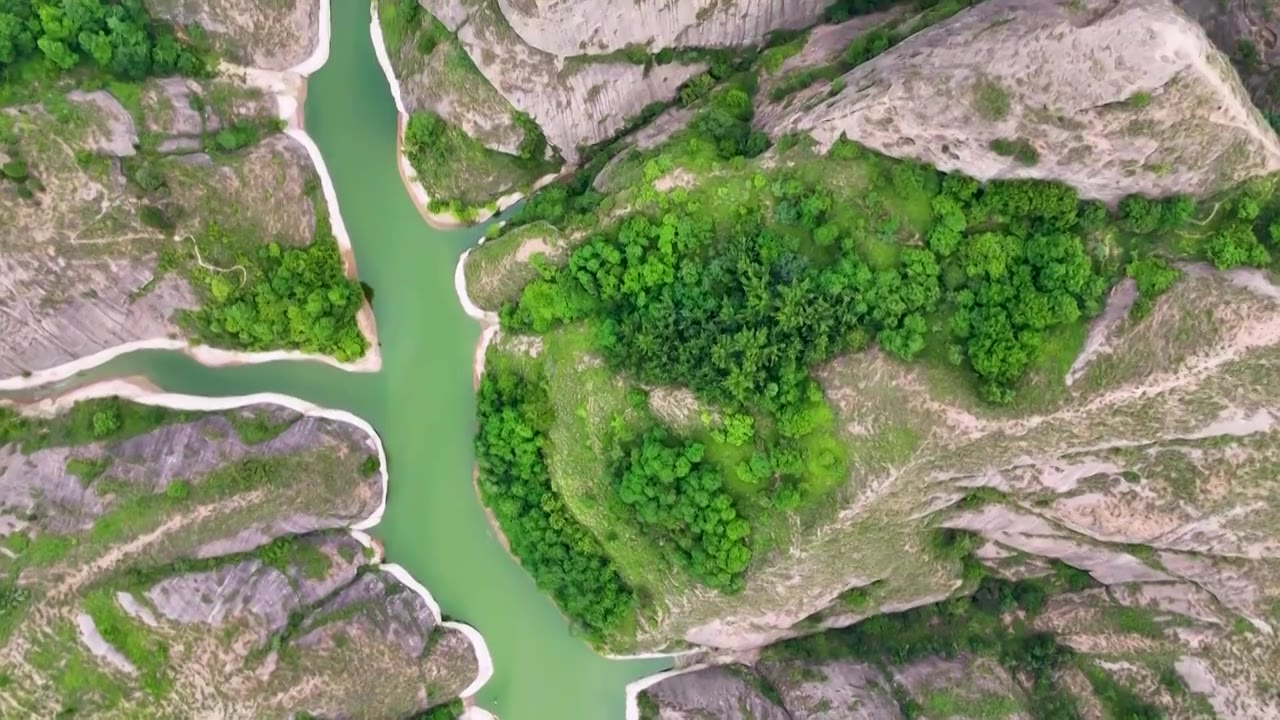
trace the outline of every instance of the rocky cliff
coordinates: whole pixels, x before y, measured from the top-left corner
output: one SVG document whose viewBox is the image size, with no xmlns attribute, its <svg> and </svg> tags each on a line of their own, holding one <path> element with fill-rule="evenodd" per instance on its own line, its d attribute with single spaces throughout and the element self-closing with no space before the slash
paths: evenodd
<svg viewBox="0 0 1280 720">
<path fill-rule="evenodd" d="M 863 452 L 857 473 L 830 524 L 800 540 L 729 604 L 760 603 L 745 616 L 723 606 L 685 636 L 695 642 L 745 650 L 786 637 L 836 628 L 934 603 L 973 587 L 934 561 L 922 533 L 931 527 L 960 529 L 979 539 L 973 550 L 988 574 L 1011 580 L 1050 577 L 1062 566 L 1084 570 L 1097 587 L 1054 595 L 1046 608 L 1005 617 L 1049 634 L 1082 659 L 1071 668 L 1103 669 L 1170 716 L 1272 717 L 1280 711 L 1273 694 L 1280 590 L 1274 526 L 1277 403 L 1266 378 L 1280 346 L 1280 289 L 1261 275 L 1247 272 L 1224 276 L 1190 267 L 1188 276 L 1145 322 L 1096 323 L 1103 351 L 1083 358 L 1085 370 L 1056 408 L 1001 417 L 961 403 L 929 374 L 905 370 L 883 361 L 838 361 L 820 372 L 825 391 L 834 400 L 846 433 L 871 440 L 909 431 L 914 439 L 906 452 Z M 833 631 L 792 653 L 786 642 L 738 671 L 702 670 L 661 682 L 649 692 L 663 718 L 818 717 L 901 717 L 897 702 L 882 714 L 856 714 L 885 703 L 911 666 L 871 667 L 826 659 L 868 644 Z M 1020 690 L 1018 705 L 996 715 L 960 713 L 970 717 L 1012 717 L 1028 701 Z M 1089 684 L 1075 683 L 1080 704 L 1095 702 Z M 967 671 L 947 692 L 956 693 L 975 676 Z M 929 697 L 911 689 L 908 695 L 928 707 Z M 957 617 L 946 603 L 937 606 L 944 617 Z M 785 587 L 786 605 L 770 602 Z"/>
<path fill-rule="evenodd" d="M 671 64 L 649 68 L 621 60 L 572 58 L 546 52 L 527 42 L 512 27 L 495 0 L 420 0 L 421 4 L 454 34 L 481 73 L 513 107 L 528 114 L 540 125 L 547 138 L 569 163 L 578 160 L 578 147 L 609 138 L 623 127 L 626 120 L 651 102 L 670 100 L 681 83 L 705 69 L 701 64 Z"/>
<path fill-rule="evenodd" d="M 385 483 L 375 438 L 352 424 L 269 405 L 254 405 L 223 412 L 177 411 L 105 398 L 0 409 L 5 441 L 0 448 L 0 525 L 3 529 L 4 606 L 0 613 L 0 668 L 10 680 L 0 692 L 5 715 L 44 716 L 68 709 L 97 716 L 186 714 L 192 707 L 224 717 L 285 717 L 304 711 L 320 717 L 401 716 L 452 699 L 476 677 L 477 657 L 466 636 L 440 625 L 427 601 L 380 568 L 377 547 L 345 531 L 379 511 Z M 372 686 L 349 672 L 355 665 L 376 673 L 384 681 Z"/>
<path fill-rule="evenodd" d="M 200 309 L 209 298 L 208 279 L 196 280 L 201 273 L 232 278 L 242 287 L 251 280 L 244 253 L 226 245 L 228 237 L 253 237 L 258 244 L 276 240 L 287 246 L 305 246 L 318 236 L 317 214 L 325 214 L 317 177 L 305 147 L 279 131 L 275 98 L 235 77 L 201 81 L 175 77 L 144 82 L 122 100 L 106 90 L 62 92 L 36 104 L 0 108 L 0 127 L 6 140 L 0 159 L 21 167 L 21 178 L 0 184 L 0 222 L 10 229 L 0 261 L 0 283 L 6 291 L 0 301 L 0 378 L 10 378 L 52 368 L 131 341 L 189 338 L 195 330 L 178 322 L 184 312 Z M 335 242 L 326 228 L 324 242 Z"/>
<path fill-rule="evenodd" d="M 429 111 L 438 115 L 490 149 L 510 154 L 516 154 L 525 133 L 514 122 L 515 109 L 478 70 L 457 39 L 424 10 L 414 13 L 420 17 L 406 18 L 401 15 L 403 8 L 386 1 L 377 4 L 388 56 L 400 87 L 402 99 L 407 112 Z"/>
<path fill-rule="evenodd" d="M 928 14 L 892 10 L 819 29 L 754 66 L 753 127 L 772 131 L 773 147 L 752 146 L 730 115 L 746 103 L 728 84 L 686 104 L 676 130 L 637 134 L 593 181 L 603 200 L 567 187 L 550 192 L 467 256 L 461 272 L 478 307 L 503 313 L 504 330 L 489 348 L 494 368 L 517 368 L 549 397 L 541 450 L 552 490 L 636 595 L 635 631 L 605 639 L 611 650 L 710 648 L 687 663 L 738 661 L 743 667 L 701 669 L 656 683 L 638 706 L 642 717 L 1274 717 L 1279 600 L 1274 475 L 1280 398 L 1269 379 L 1280 347 L 1280 290 L 1274 280 L 1277 139 L 1206 32 L 1168 3 L 1038 4 L 996 0 L 928 24 Z M 632 332 L 677 354 L 665 323 L 682 324 L 718 303 L 732 314 L 736 289 L 763 303 L 769 275 L 734 276 L 756 248 L 735 245 L 730 219 L 744 216 L 773 230 L 758 243 L 781 253 L 775 299 L 816 286 L 874 307 L 876 293 L 805 273 L 849 261 L 867 264 L 869 284 L 909 284 L 912 271 L 936 273 L 938 305 L 920 317 L 921 345 L 905 353 L 859 335 L 858 351 L 811 367 L 849 466 L 818 506 L 788 511 L 784 475 L 752 480 L 752 463 L 768 468 L 757 415 L 755 454 L 728 439 L 727 411 L 684 388 L 663 386 L 688 358 L 644 365 L 612 347 Z M 1057 229 L 1103 282 L 1070 324 L 1044 335 L 1009 406 L 981 400 L 971 385 L 971 326 L 956 323 L 953 308 L 972 301 L 963 283 L 991 230 L 1026 212 L 1007 232 L 1024 239 L 1047 234 L 1050 196 L 1073 208 Z M 676 572 L 679 537 L 651 538 L 648 511 L 618 472 L 653 426 L 703 448 L 758 534 L 741 588 L 724 589 Z M 895 156 L 984 178 L 1031 177 L 1062 181 L 1113 206 L 1085 202 L 1044 183 L 979 184 L 935 175 Z M 947 187 L 968 193 L 1007 192 L 1009 204 L 943 217 Z M 1167 293 L 1125 276 L 1150 254 L 1171 265 Z M 953 646 L 928 644 L 957 618 L 979 611 L 984 626 Z M 1040 642 L 1053 663 L 1043 678 L 1029 673 L 1020 651 Z M 1046 715 L 1036 690 L 1044 679 L 1075 715 Z M 1182 218 L 1142 225 L 1134 209 L 1180 206 Z M 1208 195 L 1198 203 L 1116 202 L 1127 195 Z M 847 49 L 870 38 L 884 41 L 878 56 L 854 66 Z M 1234 234 L 1258 247 L 1251 259 L 1216 255 Z M 627 305 L 634 283 L 649 283 L 635 302 L 675 307 L 669 317 Z M 749 326 L 735 325 L 709 353 L 732 353 Z M 769 355 L 764 349 L 707 372 L 730 375 Z M 996 152 L 999 140 L 1026 142 L 1033 161 Z M 710 260 L 680 254 L 690 236 L 711 245 Z M 787 317 L 779 311 L 757 329 L 762 344 Z M 951 221 L 964 229 L 955 247 L 936 242 Z M 825 316 L 805 325 L 804 338 L 820 337 Z M 865 647 L 891 647 L 897 655 L 867 656 Z M 892 637 L 920 641 L 915 650 L 891 645 Z M 576 277 L 554 271 L 573 258 Z M 579 291 L 609 307 L 577 303 Z M 973 638 L 999 636 L 999 649 Z M 699 287 L 697 272 L 717 274 Z"/>
<path fill-rule="evenodd" d="M 638 45 L 653 51 L 676 47 L 744 47 L 758 44 L 771 32 L 805 28 L 817 22 L 829 3 L 818 0 L 754 0 L 723 2 L 716 0 L 676 0 L 672 2 L 645 0 L 615 7 L 604 14 L 584 0 L 498 0 L 498 5 L 513 30 L 529 45 L 546 52 L 561 56 L 605 54 Z"/>
<path fill-rule="evenodd" d="M 165 229 L 147 226 L 142 218 L 146 203 L 135 190 L 138 171 L 159 174 L 147 183 L 173 182 L 170 204 L 186 213 L 182 228 L 191 233 L 208 208 L 234 203 L 280 227 L 293 221 L 292 235 L 309 234 L 313 210 L 300 188 L 311 173 L 304 151 L 290 143 L 275 139 L 251 151 L 253 156 L 217 163 L 203 151 L 205 138 L 238 118 L 270 117 L 266 101 L 252 95 L 220 109 L 192 110 L 192 101 L 204 95 L 203 87 L 177 77 L 148 85 L 138 119 L 107 91 L 73 92 L 57 102 L 3 109 L 4 120 L 12 140 L 5 157 L 20 159 L 42 187 L 38 197 L 25 198 L 17 185 L 0 186 L 0 219 L 14 231 L 6 238 L 0 273 L 5 288 L 0 376 L 6 377 L 53 367 L 125 342 L 178 335 L 173 313 L 198 306 L 189 283 L 175 276 L 156 277 L 157 256 L 166 246 L 178 244 Z M 278 195 L 279 220 L 263 210 L 260 188 L 283 170 L 293 192 Z M 140 131 L 157 157 L 152 164 L 139 162 Z"/>
<path fill-rule="evenodd" d="M 1280 63 L 1280 24 L 1270 3 L 1248 0 L 1231 0 L 1224 2 L 1213 0 L 1177 0 L 1177 6 L 1203 27 L 1210 38 L 1223 53 L 1230 56 L 1256 105 L 1273 117 L 1280 112 L 1280 96 L 1277 92 L 1277 81 L 1272 68 Z"/>
<path fill-rule="evenodd" d="M 200 31 L 227 60 L 238 64 L 272 70 L 285 70 L 301 63 L 315 52 L 320 29 L 321 0 L 296 0 L 263 3 L 250 0 L 145 0 L 144 4 L 153 16 L 184 26 L 198 26 Z"/>
<path fill-rule="evenodd" d="M 826 147 L 842 135 L 891 155 L 916 159 L 946 170 L 957 170 L 977 178 L 1030 177 L 1060 180 L 1078 188 L 1085 196 L 1113 201 L 1126 194 L 1210 193 L 1232 186 L 1243 178 L 1280 169 L 1280 142 L 1249 99 L 1228 61 L 1198 26 L 1163 0 L 1126 0 L 1064 4 L 995 0 L 968 9 L 852 69 L 833 86 L 825 83 L 789 100 L 792 110 L 767 126 L 772 135 L 806 131 Z M 1025 143 L 1035 151 L 1019 159 L 998 144 Z"/>
</svg>

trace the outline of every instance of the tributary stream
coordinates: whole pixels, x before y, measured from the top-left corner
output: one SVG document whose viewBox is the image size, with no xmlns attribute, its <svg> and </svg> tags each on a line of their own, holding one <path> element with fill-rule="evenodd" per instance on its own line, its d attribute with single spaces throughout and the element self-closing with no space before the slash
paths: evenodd
<svg viewBox="0 0 1280 720">
<path fill-rule="evenodd" d="M 487 521 L 472 484 L 474 412 L 471 363 L 480 328 L 461 311 L 452 280 L 459 254 L 479 239 L 480 229 L 444 233 L 428 227 L 416 211 L 397 173 L 396 109 L 371 45 L 368 4 L 359 0 L 333 0 L 332 52 L 326 65 L 309 79 L 304 123 L 326 159 L 357 258 L 360 277 L 375 289 L 374 305 L 384 364 L 380 374 L 352 374 L 317 363 L 291 362 L 211 370 L 177 353 L 151 351 L 132 353 L 67 382 L 63 386 L 109 377 L 141 375 L 170 392 L 220 396 L 273 392 L 296 396 L 326 407 L 348 410 L 370 421 L 383 438 L 389 458 L 390 487 L 387 513 L 372 533 L 384 542 L 388 560 L 401 564 L 430 589 L 446 615 L 475 626 L 487 640 L 496 672 L 476 700 L 504 720 L 620 720 L 624 715 L 625 683 L 671 666 L 667 660 L 623 661 L 601 658 L 570 632 L 565 620 L 500 545 Z"/>
</svg>

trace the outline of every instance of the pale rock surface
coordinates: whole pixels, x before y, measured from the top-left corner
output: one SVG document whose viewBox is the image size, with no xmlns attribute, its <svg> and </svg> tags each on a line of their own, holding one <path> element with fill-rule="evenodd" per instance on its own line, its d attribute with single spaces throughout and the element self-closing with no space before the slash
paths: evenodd
<svg viewBox="0 0 1280 720">
<path fill-rule="evenodd" d="M 116 669 L 129 675 L 137 675 L 137 668 L 125 658 L 116 648 L 109 644 L 98 629 L 92 617 L 86 613 L 81 613 L 76 616 L 76 625 L 80 639 L 94 655 L 104 660 Z"/>
<path fill-rule="evenodd" d="M 608 139 L 624 126 L 625 121 L 651 102 L 669 100 L 682 82 L 706 69 L 704 64 L 670 64 L 646 69 L 640 65 L 615 61 L 594 62 L 557 56 L 527 44 L 510 26 L 496 4 L 477 0 L 419 0 L 422 5 L 454 33 L 479 70 L 512 106 L 530 115 L 543 130 L 548 140 L 568 162 L 577 162 L 579 147 Z"/>
<path fill-rule="evenodd" d="M 652 686 L 647 692 L 659 705 L 659 720 L 698 720 L 709 717 L 719 720 L 791 720 L 789 713 L 769 700 L 748 680 L 752 671 L 740 666 L 730 666 L 736 669 L 715 667 L 675 676 Z"/>
<path fill-rule="evenodd" d="M 513 29 L 528 44 L 543 51 L 562 56 L 609 53 L 634 45 L 644 46 L 653 52 L 670 47 L 741 47 L 757 44 L 773 31 L 804 28 L 818 21 L 829 2 L 825 0 L 639 0 L 611 5 L 606 12 L 589 0 L 496 0 Z"/>
<path fill-rule="evenodd" d="M 158 583 L 146 591 L 145 596 L 162 618 L 182 624 L 200 623 L 221 626 L 237 620 L 248 620 L 255 629 L 257 643 L 261 644 L 285 627 L 291 614 L 350 584 L 356 577 L 356 570 L 363 562 L 363 548 L 349 535 L 342 534 L 301 540 L 316 545 L 330 559 L 330 566 L 323 577 L 311 579 L 292 566 L 284 572 L 255 558 L 226 564 L 209 571 L 175 575 Z M 348 559 L 338 552 L 341 547 L 346 549 Z"/>
<path fill-rule="evenodd" d="M 108 92 L 100 90 L 89 92 L 74 89 L 66 95 L 67 99 L 77 103 L 90 104 L 96 107 L 94 115 L 94 129 L 86 139 L 87 149 L 117 157 L 127 157 L 135 154 L 138 137 L 134 121 L 128 112 L 118 100 Z"/>
<path fill-rule="evenodd" d="M 306 60 L 315 49 L 319 32 L 320 3 L 329 0 L 295 0 L 264 2 L 260 0 L 145 0 L 146 8 L 156 17 L 183 25 L 198 24 L 209 34 L 218 49 L 235 62 L 269 70 L 286 70 Z"/>
<path fill-rule="evenodd" d="M 777 662 L 763 662 L 757 668 L 779 691 L 792 717 L 803 717 L 815 720 L 889 720 L 902 717 L 885 675 L 871 664 L 845 661 L 830 661 L 807 668 L 812 671 L 797 679 L 797 674 L 789 664 Z"/>
<path fill-rule="evenodd" d="M 1129 554 L 1103 547 L 1090 545 L 1072 538 L 1038 517 L 1016 511 L 1000 505 L 990 505 L 976 512 L 959 514 L 949 518 L 944 523 L 945 527 L 975 532 L 987 539 L 1029 554 L 1056 559 L 1086 571 L 1103 584 L 1138 582 L 1159 582 L 1172 580 L 1167 574 L 1151 567 Z"/>
<path fill-rule="evenodd" d="M 199 299 L 187 280 L 174 272 L 156 276 L 157 255 L 166 242 L 183 242 L 182 253 L 195 260 L 190 239 L 169 239 L 139 219 L 143 203 L 127 183 L 118 160 L 112 159 L 101 174 L 80 165 L 75 152 L 86 149 L 111 157 L 133 155 L 138 131 L 130 114 L 106 91 L 69 95 L 86 130 L 80 139 L 67 132 L 47 141 L 59 121 L 39 106 L 2 110 L 17 119 L 19 153 L 46 188 L 34 202 L 22 199 L 9 187 L 0 187 L 0 225 L 15 229 L 0 244 L 0 379 L 55 367 L 131 341 L 181 338 L 175 316 L 180 310 L 198 308 Z M 272 135 L 235 158 L 214 163 L 206 154 L 174 157 L 163 171 L 170 191 L 168 202 L 180 207 L 178 237 L 199 234 L 212 208 L 237 207 L 237 214 L 219 216 L 225 226 L 244 224 L 264 238 L 304 245 L 315 233 L 315 208 L 302 189 L 314 173 L 304 147 L 286 135 Z M 171 77 L 144 86 L 142 130 L 185 145 L 170 145 L 169 150 L 199 149 L 198 138 L 238 117 L 260 116 L 267 109 L 262 97 L 247 97 L 226 110 L 231 117 L 222 117 L 207 106 L 202 114 L 191 108 L 192 97 L 208 89 L 190 81 Z"/>
<path fill-rule="evenodd" d="M 825 149 L 842 135 L 892 156 L 912 158 L 980 179 L 1023 177 L 1059 180 L 1075 186 L 1085 197 L 1114 201 L 1128 194 L 1207 194 L 1230 187 L 1242 179 L 1280 169 L 1280 141 L 1253 106 L 1226 58 L 1214 48 L 1202 29 L 1163 0 L 1091 0 L 1085 3 L 1048 3 L 1031 0 L 993 0 L 978 5 L 907 40 L 846 74 L 843 91 L 827 99 L 825 84 L 805 92 L 798 107 L 766 127 L 773 135 L 808 131 Z M 1022 138 L 1033 144 L 1040 159 L 1028 167 L 992 151 L 990 142 Z M 1144 106 L 1129 99 L 1146 92 L 1151 100 Z"/>
<path fill-rule="evenodd" d="M 484 77 L 472 69 L 462 70 L 473 62 L 454 39 L 438 43 L 429 55 L 423 56 L 418 46 L 418 34 L 403 39 L 398 48 L 388 48 L 389 58 L 400 86 L 402 100 L 407 112 L 431 111 L 491 149 L 512 154 L 517 153 L 524 134 L 513 120 L 514 107 Z"/>
</svg>

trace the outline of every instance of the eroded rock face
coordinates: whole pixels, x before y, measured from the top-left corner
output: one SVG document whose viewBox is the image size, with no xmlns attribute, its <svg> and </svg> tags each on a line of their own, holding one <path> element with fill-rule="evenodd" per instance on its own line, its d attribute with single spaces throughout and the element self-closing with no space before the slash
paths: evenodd
<svg viewBox="0 0 1280 720">
<path fill-rule="evenodd" d="M 43 188 L 28 199 L 10 182 L 0 186 L 0 222 L 7 230 L 0 256 L 0 380 L 52 368 L 128 342 L 182 338 L 175 314 L 198 307 L 198 295 L 180 272 L 157 273 L 158 256 L 176 244 L 183 260 L 197 264 L 193 240 L 214 217 L 225 227 L 292 244 L 309 243 L 315 229 L 315 208 L 305 189 L 315 174 L 304 147 L 285 135 L 271 135 L 252 147 L 214 159 L 201 151 L 219 131 L 237 120 L 260 122 L 274 115 L 274 102 L 258 91 L 227 80 L 198 83 L 180 77 L 149 81 L 143 89 L 141 117 L 136 119 L 107 91 L 68 94 L 71 103 L 52 112 L 40 106 L 1 109 L 14 123 L 17 153 Z M 162 204 L 141 196 L 136 182 L 142 169 L 168 189 Z M 157 209 L 176 223 L 172 233 L 144 220 Z M 140 130 L 158 147 L 138 156 Z M 226 100 L 217 104 L 208 101 L 215 95 Z"/>
<path fill-rule="evenodd" d="M 301 63 L 313 54 L 318 40 L 321 0 L 289 0 L 282 2 L 258 2 L 254 0 L 146 0 L 145 4 L 152 15 L 182 25 L 200 25 L 214 41 L 218 49 L 234 62 L 270 70 L 285 70 Z"/>
<path fill-rule="evenodd" d="M 453 39 L 437 43 L 429 54 L 423 55 L 420 48 L 420 31 L 402 39 L 398 48 L 388 48 L 389 58 L 400 86 L 402 99 L 408 112 L 431 111 L 491 149 L 512 154 L 517 154 L 524 133 L 513 120 L 514 107 L 476 69 L 460 45 Z"/>
<path fill-rule="evenodd" d="M 1190 17 L 1202 25 L 1210 38 L 1222 52 L 1231 56 L 1237 69 L 1256 104 L 1265 110 L 1275 112 L 1279 110 L 1273 67 L 1280 63 L 1280 20 L 1268 5 L 1247 0 L 1175 0 L 1175 4 Z"/>
<path fill-rule="evenodd" d="M 819 0 L 744 0 L 740 2 L 722 2 L 718 0 L 643 0 L 611 7 L 607 13 L 587 0 L 496 0 L 512 28 L 530 46 L 560 56 L 608 53 L 635 45 L 644 46 L 655 52 L 667 47 L 738 47 L 756 44 L 773 31 L 808 27 L 818 20 L 829 3 Z"/>
<path fill-rule="evenodd" d="M 1015 710 L 1020 691 L 1008 673 L 991 659 L 962 656 L 948 660 L 929 659 L 887 668 L 888 673 L 872 663 L 840 660 L 818 661 L 768 659 L 749 666 L 735 665 L 697 670 L 662 680 L 644 691 L 662 720 L 734 720 L 806 718 L 812 720 L 895 720 L 904 717 L 895 692 L 926 707 L 924 717 L 932 717 L 927 705 L 944 706 L 936 699 L 942 695 L 951 706 L 952 717 L 970 717 L 963 711 L 981 707 L 984 699 L 1005 699 Z M 1014 712 L 989 717 L 1025 718 L 1029 716 Z"/>
<path fill-rule="evenodd" d="M 959 171 L 979 179 L 1029 177 L 1059 180 L 1075 186 L 1083 196 L 1113 201 L 1127 194 L 1206 194 L 1233 186 L 1242 179 L 1280 169 L 1280 142 L 1250 101 L 1226 58 L 1214 48 L 1202 29 L 1163 0 L 1128 0 L 1062 4 L 1012 0 L 985 2 L 913 37 L 843 76 L 844 90 L 825 100 L 826 85 L 797 97 L 791 112 L 769 126 L 773 134 L 804 130 L 826 147 L 842 135 L 890 155 L 918 159 L 946 171 Z M 1030 166 L 992 150 L 993 141 L 1028 142 L 1039 158 Z"/>
<path fill-rule="evenodd" d="M 22 621 L 0 648 L 0 670 L 17 681 L 0 695 L 6 703 L 46 707 L 65 701 L 64 688 L 43 681 L 49 669 L 27 651 L 63 662 L 74 656 L 129 690 L 119 699 L 80 698 L 82 712 L 135 717 L 144 712 L 187 717 L 193 710 L 227 718 L 280 717 L 301 709 L 322 717 L 402 717 L 456 697 L 475 677 L 480 666 L 467 636 L 440 623 L 430 604 L 379 564 L 379 550 L 346 530 L 381 508 L 384 476 L 369 464 L 379 456 L 376 439 L 353 424 L 264 404 L 218 413 L 180 413 L 100 399 L 92 407 L 64 407 L 36 431 L 18 423 L 18 439 L 0 446 L 0 531 L 5 534 L 0 562 L 13 580 L 5 586 Z M 77 411 L 81 418 L 112 416 L 127 427 L 149 429 L 67 444 Z M 376 687 L 350 671 L 359 666 L 381 678 Z M 136 688 L 140 682 L 164 684 L 157 697 Z M 132 644 L 117 643 L 124 626 Z"/>
<path fill-rule="evenodd" d="M 790 720 L 787 711 L 764 696 L 751 682 L 754 677 L 750 671 L 740 666 L 710 668 L 676 676 L 654 685 L 647 691 L 659 707 L 661 720 L 690 720 L 701 717 L 722 718 L 726 720 Z"/>
<path fill-rule="evenodd" d="M 706 69 L 702 64 L 667 64 L 646 70 L 644 66 L 616 61 L 583 61 L 549 53 L 527 43 L 512 28 L 496 3 L 482 0 L 418 0 L 456 36 L 480 72 L 513 107 L 530 115 L 568 163 L 577 161 L 579 147 L 607 139 L 623 127 L 626 118 L 638 114 L 646 104 L 670 99 L 682 82 Z"/>
</svg>

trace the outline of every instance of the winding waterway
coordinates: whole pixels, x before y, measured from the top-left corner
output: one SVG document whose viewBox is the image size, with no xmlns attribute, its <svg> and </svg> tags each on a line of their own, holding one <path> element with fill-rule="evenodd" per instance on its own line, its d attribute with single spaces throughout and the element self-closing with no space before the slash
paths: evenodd
<svg viewBox="0 0 1280 720">
<path fill-rule="evenodd" d="M 473 625 L 486 637 L 496 672 L 476 701 L 505 720 L 610 720 L 624 717 L 624 685 L 669 666 L 669 661 L 619 661 L 600 658 L 571 633 L 556 609 L 500 546 L 487 523 L 472 486 L 474 405 L 470 372 L 479 327 L 463 313 L 454 294 L 453 275 L 458 255 L 477 240 L 481 230 L 446 232 L 430 229 L 415 210 L 399 178 L 396 162 L 396 109 L 375 57 L 368 31 L 369 7 L 363 0 L 334 0 L 331 58 L 309 81 L 304 123 L 326 159 L 356 254 L 360 277 L 375 289 L 374 304 L 384 366 L 379 374 L 353 374 L 315 363 L 284 363 L 211 369 L 173 352 L 147 351 L 130 354 L 64 383 L 63 387 L 109 376 L 142 375 L 167 391 L 203 395 L 238 395 L 266 391 L 293 395 L 325 407 L 348 410 L 370 421 L 382 436 L 389 457 L 390 487 L 387 514 L 372 533 L 384 542 L 388 559 L 404 566 L 431 591 L 446 615 Z"/>
</svg>

